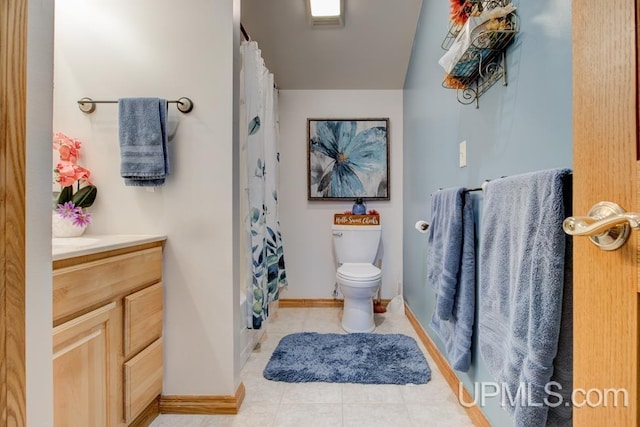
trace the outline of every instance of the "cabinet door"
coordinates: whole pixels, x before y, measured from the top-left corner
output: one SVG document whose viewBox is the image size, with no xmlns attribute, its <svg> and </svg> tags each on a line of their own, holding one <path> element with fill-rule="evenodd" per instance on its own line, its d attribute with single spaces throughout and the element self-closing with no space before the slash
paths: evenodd
<svg viewBox="0 0 640 427">
<path fill-rule="evenodd" d="M 53 328 L 54 406 L 54 416 L 55 426 L 64 427 L 111 427 L 122 422 L 119 414 L 117 398 L 114 392 L 118 387 L 117 356 L 119 352 L 117 328 L 120 308 L 113 302 L 72 320 Z"/>
</svg>

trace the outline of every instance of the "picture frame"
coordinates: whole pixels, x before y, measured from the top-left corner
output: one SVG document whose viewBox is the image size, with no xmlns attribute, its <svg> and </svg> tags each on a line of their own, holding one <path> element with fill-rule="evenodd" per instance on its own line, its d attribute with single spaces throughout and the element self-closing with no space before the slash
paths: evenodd
<svg viewBox="0 0 640 427">
<path fill-rule="evenodd" d="M 389 147 L 389 118 L 383 118 L 338 118 L 334 119 L 316 118 L 307 118 L 307 192 L 309 201 L 354 200 L 359 197 L 365 200 L 390 200 Z"/>
</svg>

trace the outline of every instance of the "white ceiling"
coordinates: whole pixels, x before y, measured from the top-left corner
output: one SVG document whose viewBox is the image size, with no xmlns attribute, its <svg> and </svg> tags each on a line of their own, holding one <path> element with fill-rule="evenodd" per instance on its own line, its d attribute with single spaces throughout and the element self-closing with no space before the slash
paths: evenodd
<svg viewBox="0 0 640 427">
<path fill-rule="evenodd" d="M 306 13 L 306 0 L 241 0 L 241 21 L 252 40 L 257 41 L 267 66 L 274 74 L 279 89 L 309 90 L 314 89 L 369 89 L 373 90 L 402 89 L 409 60 L 422 0 L 345 0 L 345 27 L 323 28 L 311 28 Z"/>
</svg>

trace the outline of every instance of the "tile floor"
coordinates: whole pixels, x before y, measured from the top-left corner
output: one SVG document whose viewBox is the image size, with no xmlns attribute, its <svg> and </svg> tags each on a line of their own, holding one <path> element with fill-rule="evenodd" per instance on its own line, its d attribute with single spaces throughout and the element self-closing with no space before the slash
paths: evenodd
<svg viewBox="0 0 640 427">
<path fill-rule="evenodd" d="M 413 337 L 425 354 L 432 372 L 432 378 L 427 384 L 410 386 L 321 383 L 285 383 L 263 379 L 262 372 L 278 342 L 287 334 L 299 332 L 344 333 L 340 326 L 341 308 L 281 308 L 270 318 L 263 341 L 258 349 L 253 352 L 241 372 L 241 377 L 246 389 L 246 395 L 238 415 L 161 415 L 152 423 L 152 427 L 214 427 L 218 426 L 303 427 L 325 426 L 330 427 L 374 427 L 378 426 L 391 427 L 452 427 L 473 425 L 417 336 L 407 317 L 376 314 L 376 333 L 400 333 Z"/>
</svg>

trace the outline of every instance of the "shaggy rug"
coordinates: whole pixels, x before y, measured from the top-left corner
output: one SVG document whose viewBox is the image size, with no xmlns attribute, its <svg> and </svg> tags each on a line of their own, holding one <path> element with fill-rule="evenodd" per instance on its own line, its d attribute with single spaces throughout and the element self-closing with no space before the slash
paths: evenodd
<svg viewBox="0 0 640 427">
<path fill-rule="evenodd" d="M 426 359 L 413 338 L 400 334 L 379 334 L 363 333 L 341 334 L 323 334 L 306 332 L 288 335 L 281 339 L 263 372 L 264 377 L 270 380 L 286 382 L 322 382 L 376 384 L 424 384 L 430 380 L 431 372 Z"/>
</svg>

